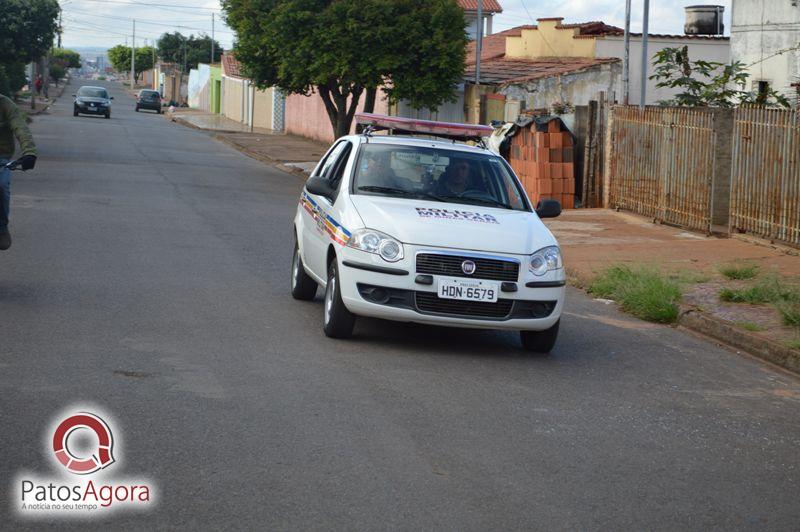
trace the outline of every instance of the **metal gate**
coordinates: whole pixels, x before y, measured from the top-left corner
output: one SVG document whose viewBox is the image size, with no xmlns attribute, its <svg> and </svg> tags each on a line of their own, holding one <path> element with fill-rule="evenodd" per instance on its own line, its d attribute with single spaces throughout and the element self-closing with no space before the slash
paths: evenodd
<svg viewBox="0 0 800 532">
<path fill-rule="evenodd" d="M 731 231 L 747 232 L 755 235 L 800 246 L 800 118 L 797 111 L 747 107 L 736 109 L 734 117 L 733 154 L 731 194 Z"/>
<path fill-rule="evenodd" d="M 703 110 L 676 108 L 649 107 L 642 110 L 634 106 L 614 106 L 612 110 L 612 144 L 610 156 L 610 206 L 632 211 L 661 222 L 711 232 L 711 190 L 714 165 L 714 147 L 716 140 L 713 114 Z"/>
</svg>

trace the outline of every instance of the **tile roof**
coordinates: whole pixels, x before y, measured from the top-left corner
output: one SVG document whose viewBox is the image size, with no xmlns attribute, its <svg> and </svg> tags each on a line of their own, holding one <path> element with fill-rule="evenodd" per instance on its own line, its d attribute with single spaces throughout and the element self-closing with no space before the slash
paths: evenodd
<svg viewBox="0 0 800 532">
<path fill-rule="evenodd" d="M 481 84 L 503 85 L 574 73 L 594 68 L 606 64 L 616 63 L 621 61 L 617 58 L 545 57 L 527 60 L 523 59 L 514 59 L 496 58 L 481 62 L 481 76 L 480 80 Z M 464 76 L 467 81 L 475 80 L 475 64 L 467 66 Z"/>
<path fill-rule="evenodd" d="M 497 0 L 483 0 L 483 4 L 482 9 L 484 13 L 498 13 L 502 12 L 502 8 Z M 466 11 L 477 11 L 477 0 L 458 0 L 459 6 Z"/>
<path fill-rule="evenodd" d="M 232 53 L 226 53 L 221 56 L 222 67 L 224 75 L 228 77 L 241 79 L 245 77 L 241 74 L 241 65 Z"/>
</svg>

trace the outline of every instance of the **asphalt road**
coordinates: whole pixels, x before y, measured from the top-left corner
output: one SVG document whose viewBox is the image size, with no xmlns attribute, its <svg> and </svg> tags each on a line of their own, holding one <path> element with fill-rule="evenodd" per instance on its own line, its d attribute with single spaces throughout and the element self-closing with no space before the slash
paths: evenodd
<svg viewBox="0 0 800 532">
<path fill-rule="evenodd" d="M 549 359 L 526 358 L 513 334 L 446 329 L 361 320 L 351 341 L 333 341 L 323 337 L 321 300 L 304 304 L 289 297 L 291 223 L 302 181 L 250 159 L 201 133 L 148 113 L 134 114 L 132 100 L 117 85 L 109 85 L 116 98 L 112 118 L 72 117 L 70 91 L 32 125 L 41 156 L 35 172 L 15 173 L 12 219 L 13 247 L 0 255 L 0 491 L 0 528 L 44 528 L 48 522 L 21 522 L 10 511 L 13 479 L 22 472 L 54 474 L 47 450 L 50 422 L 70 404 L 94 404 L 113 416 L 117 447 L 116 475 L 149 478 L 158 488 L 158 505 L 148 513 L 119 512 L 93 526 L 108 529 L 501 529 L 797 529 L 800 524 L 800 381 L 793 376 L 678 330 L 641 323 L 571 289 L 558 347 Z"/>
</svg>

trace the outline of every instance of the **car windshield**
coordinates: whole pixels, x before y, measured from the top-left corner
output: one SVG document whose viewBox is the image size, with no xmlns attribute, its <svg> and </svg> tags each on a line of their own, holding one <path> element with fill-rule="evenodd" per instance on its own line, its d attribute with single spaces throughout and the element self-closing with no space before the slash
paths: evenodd
<svg viewBox="0 0 800 532">
<path fill-rule="evenodd" d="M 102 98 L 107 98 L 108 96 L 106 89 L 100 88 L 82 87 L 77 91 L 77 96 L 85 97 Z"/>
<path fill-rule="evenodd" d="M 156 99 L 159 95 L 159 93 L 155 91 L 142 91 L 140 94 L 141 97 L 151 99 Z"/>
<path fill-rule="evenodd" d="M 437 148 L 370 143 L 362 145 L 353 182 L 353 192 L 357 194 L 389 196 L 413 199 L 420 199 L 470 205 L 479 205 L 516 210 L 530 210 L 521 190 L 508 166 L 500 157 L 483 153 L 473 153 Z"/>
</svg>

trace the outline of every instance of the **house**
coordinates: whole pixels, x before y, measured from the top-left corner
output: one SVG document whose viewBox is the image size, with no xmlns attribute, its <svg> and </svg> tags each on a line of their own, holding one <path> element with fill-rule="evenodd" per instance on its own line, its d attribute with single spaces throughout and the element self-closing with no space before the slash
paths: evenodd
<svg viewBox="0 0 800 532">
<path fill-rule="evenodd" d="M 188 76 L 184 73 L 178 64 L 159 61 L 156 65 L 155 86 L 154 88 L 160 92 L 164 101 L 176 105 L 180 105 L 187 102 L 188 92 Z"/>
<path fill-rule="evenodd" d="M 241 71 L 241 66 L 232 53 L 226 53 L 221 56 L 220 97 L 220 104 L 219 113 L 226 117 L 254 128 L 282 131 L 284 127 L 284 98 L 281 91 L 273 87 L 265 89 L 257 89 L 254 83 L 244 77 Z"/>
<path fill-rule="evenodd" d="M 557 101 L 580 105 L 586 104 L 601 90 L 621 101 L 623 96 L 621 70 L 624 53 L 624 29 L 598 21 L 565 24 L 562 17 L 538 19 L 536 25 L 522 26 L 486 37 L 483 42 L 481 58 L 481 79 L 479 85 L 489 85 L 490 89 L 474 88 L 468 91 L 467 106 L 473 109 L 471 118 L 475 119 L 474 100 L 482 94 L 495 92 L 522 102 L 526 108 L 547 107 Z M 670 35 L 648 34 L 648 54 L 651 58 L 657 51 L 667 47 L 687 46 L 691 58 L 727 63 L 729 59 L 729 38 L 716 35 Z M 637 102 L 641 93 L 641 65 L 642 34 L 632 33 L 630 39 L 630 102 Z M 646 104 L 656 104 L 675 95 L 675 90 L 656 88 L 656 81 L 647 79 Z M 474 82 L 475 68 L 475 44 L 471 44 L 466 80 Z M 653 73 L 652 60 L 647 64 L 648 76 Z"/>
<path fill-rule="evenodd" d="M 471 40 L 477 39 L 478 26 L 478 0 L 458 0 L 459 5 L 464 11 L 467 24 L 467 32 Z M 482 0 L 482 21 L 484 29 L 484 35 L 492 35 L 493 16 L 502 12 L 502 8 L 497 0 Z"/>
<path fill-rule="evenodd" d="M 772 89 L 790 98 L 797 95 L 797 84 L 800 80 L 800 0 L 734 0 L 732 8 L 731 39 L 731 60 L 742 62 L 750 75 L 747 89 L 756 92 Z"/>
</svg>

